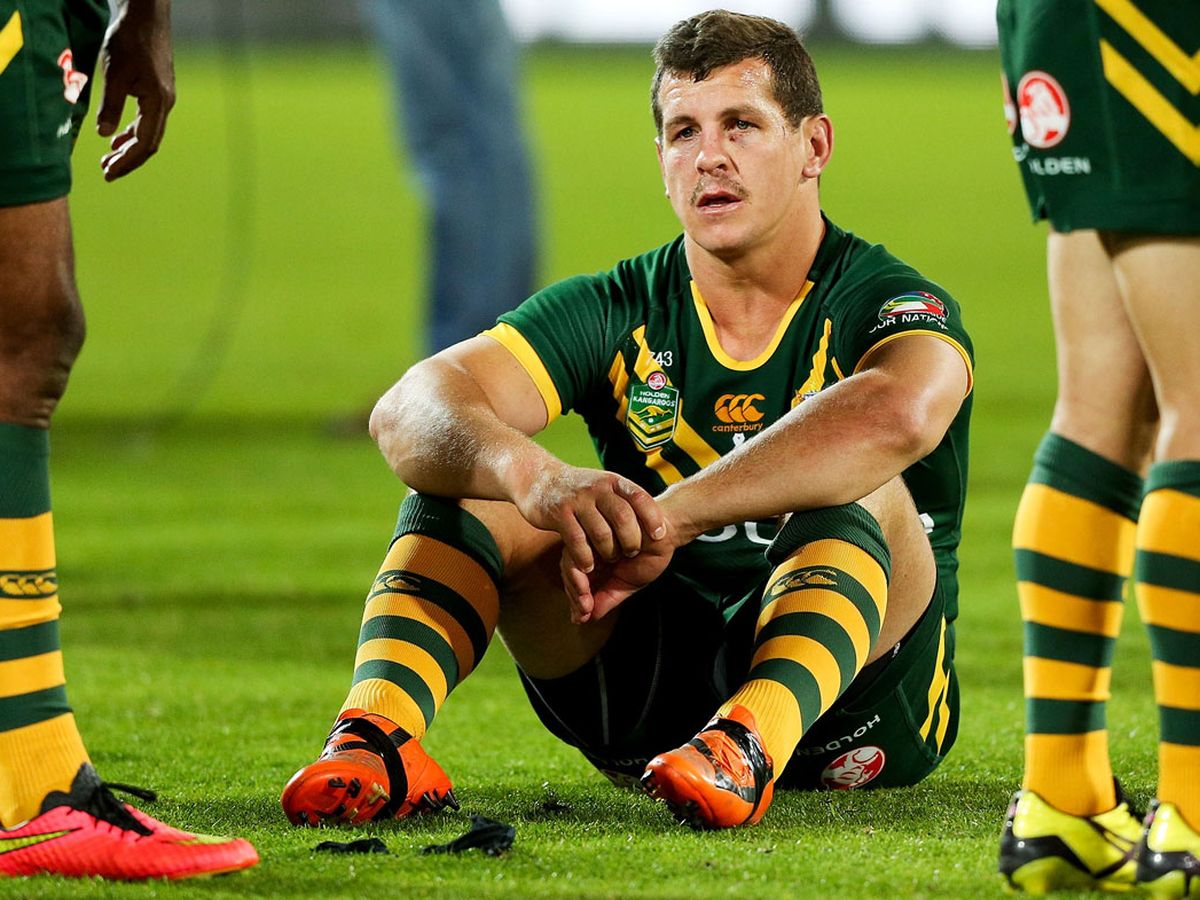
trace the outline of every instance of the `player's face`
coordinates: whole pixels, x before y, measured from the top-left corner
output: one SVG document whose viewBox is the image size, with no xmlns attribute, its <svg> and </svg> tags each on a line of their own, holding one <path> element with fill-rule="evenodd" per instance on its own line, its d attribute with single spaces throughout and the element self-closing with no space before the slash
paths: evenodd
<svg viewBox="0 0 1200 900">
<path fill-rule="evenodd" d="M 815 179 L 828 157 L 829 141 L 814 151 L 813 128 L 828 136 L 828 120 L 824 115 L 805 118 L 797 129 L 791 126 L 772 92 L 770 70 L 763 60 L 751 59 L 714 70 L 706 79 L 697 83 L 689 77 L 664 77 L 659 96 L 664 126 L 657 143 L 661 169 L 668 197 L 688 236 L 707 251 L 724 258 L 736 257 L 781 233 L 790 221 L 797 221 L 805 193 L 815 193 Z"/>
</svg>

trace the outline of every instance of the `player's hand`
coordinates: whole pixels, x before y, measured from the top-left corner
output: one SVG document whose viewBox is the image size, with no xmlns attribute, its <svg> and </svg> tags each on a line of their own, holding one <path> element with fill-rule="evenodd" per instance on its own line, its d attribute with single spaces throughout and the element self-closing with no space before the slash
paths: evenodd
<svg viewBox="0 0 1200 900">
<path fill-rule="evenodd" d="M 590 572 L 582 571 L 564 549 L 560 564 L 564 588 L 570 604 L 572 621 L 581 624 L 601 618 L 637 591 L 649 585 L 665 571 L 677 546 L 668 527 L 667 533 L 659 539 L 646 538 L 639 553 L 635 556 L 620 557 L 611 561 L 599 561 Z"/>
<path fill-rule="evenodd" d="M 598 561 L 609 561 L 638 556 L 647 540 L 661 539 L 666 533 L 665 521 L 654 499 L 643 489 L 628 479 L 611 472 L 559 464 L 545 468 L 537 474 L 525 495 L 516 504 L 522 514 L 534 527 L 557 532 L 573 565 L 583 574 L 590 573 Z"/>
<path fill-rule="evenodd" d="M 112 136 L 111 151 L 101 158 L 105 181 L 114 181 L 139 167 L 157 151 L 164 133 L 168 114 L 176 101 L 168 4 L 162 0 L 128 1 L 109 28 L 102 56 L 102 65 L 105 73 L 103 96 L 97 118 L 99 135 L 106 137 Z M 131 96 L 136 100 L 137 112 L 132 121 L 117 134 L 126 100 Z"/>
</svg>

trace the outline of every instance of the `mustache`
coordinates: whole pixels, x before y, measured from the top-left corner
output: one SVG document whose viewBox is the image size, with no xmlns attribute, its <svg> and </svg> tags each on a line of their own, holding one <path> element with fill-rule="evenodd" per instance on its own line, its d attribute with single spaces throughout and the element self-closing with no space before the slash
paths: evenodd
<svg viewBox="0 0 1200 900">
<path fill-rule="evenodd" d="M 708 178 L 697 183 L 690 197 L 690 205 L 695 206 L 706 192 L 715 189 L 729 193 L 741 200 L 748 198 L 748 191 L 739 183 L 731 179 L 715 178 Z"/>
</svg>

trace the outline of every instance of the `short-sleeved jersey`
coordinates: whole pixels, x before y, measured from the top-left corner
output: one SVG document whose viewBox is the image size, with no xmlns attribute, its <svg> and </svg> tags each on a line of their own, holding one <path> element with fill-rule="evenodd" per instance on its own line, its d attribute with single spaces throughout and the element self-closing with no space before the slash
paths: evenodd
<svg viewBox="0 0 1200 900">
<path fill-rule="evenodd" d="M 863 368 L 877 348 L 908 335 L 930 334 L 954 346 L 972 371 L 972 348 L 954 298 L 886 251 L 826 222 L 826 231 L 804 287 L 786 311 L 769 346 L 754 360 L 734 360 L 721 349 L 711 316 L 689 272 L 682 237 L 644 255 L 622 261 L 609 272 L 567 279 L 540 291 L 485 333 L 510 349 L 534 381 L 552 418 L 572 409 L 584 418 L 604 468 L 631 478 L 653 495 L 697 472 L 761 432 L 816 393 Z M 969 395 L 939 446 L 903 474 L 931 538 L 943 583 L 956 614 L 956 572 L 967 471 Z M 770 572 L 762 551 L 777 531 L 775 520 L 732 524 L 704 535 L 676 552 L 672 571 L 714 602 L 746 589 Z"/>
</svg>

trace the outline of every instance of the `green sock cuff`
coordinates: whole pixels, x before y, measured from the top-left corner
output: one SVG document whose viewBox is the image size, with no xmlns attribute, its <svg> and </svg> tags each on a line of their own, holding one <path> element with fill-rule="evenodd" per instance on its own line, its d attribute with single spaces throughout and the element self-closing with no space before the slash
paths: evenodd
<svg viewBox="0 0 1200 900">
<path fill-rule="evenodd" d="M 1200 460 L 1170 460 L 1152 464 L 1146 480 L 1145 489 L 1146 494 L 1156 490 L 1170 489 L 1200 498 Z"/>
<path fill-rule="evenodd" d="M 1066 438 L 1051 432 L 1045 435 L 1034 456 L 1034 466 L 1028 482 L 1049 486 L 1074 496 L 1093 502 L 1133 521 L 1137 520 L 1143 488 L 1142 479 L 1137 473 L 1123 467 Z"/>
<path fill-rule="evenodd" d="M 890 552 L 879 523 L 864 507 L 857 503 L 793 513 L 766 550 L 766 559 L 775 567 L 804 545 L 822 539 L 833 539 L 845 541 L 862 549 L 873 557 L 883 570 L 886 578 L 890 579 Z"/>
<path fill-rule="evenodd" d="M 47 430 L 0 422 L 0 518 L 27 518 L 40 515 L 50 510 L 49 470 L 49 434 Z"/>
<path fill-rule="evenodd" d="M 468 554 L 482 566 L 493 581 L 499 584 L 503 563 L 499 549 L 490 532 L 480 520 L 459 506 L 456 502 L 429 495 L 410 493 L 401 505 L 393 543 L 404 534 L 420 534 L 439 540 Z"/>
</svg>

